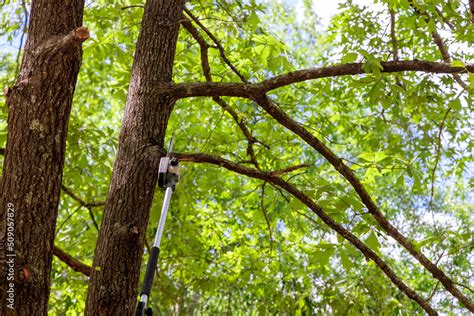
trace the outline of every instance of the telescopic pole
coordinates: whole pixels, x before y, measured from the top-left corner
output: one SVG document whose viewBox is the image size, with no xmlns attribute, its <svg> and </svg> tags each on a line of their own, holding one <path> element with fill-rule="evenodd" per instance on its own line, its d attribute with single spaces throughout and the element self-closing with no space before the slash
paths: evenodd
<svg viewBox="0 0 474 316">
<path fill-rule="evenodd" d="M 171 197 L 173 190 L 171 187 L 167 187 L 165 193 L 165 195 L 158 227 L 148 260 L 147 265 L 146 271 L 143 282 L 140 294 L 140 300 L 137 307 L 136 312 L 136 316 L 152 315 L 152 312 L 150 308 L 147 309 L 146 306 L 151 290 L 154 278 L 160 251 L 160 245 L 166 220 Z"/>
<path fill-rule="evenodd" d="M 136 316 L 152 316 L 152 309 L 147 307 L 147 303 L 150 295 L 160 252 L 160 245 L 166 221 L 168 211 L 172 194 L 179 180 L 180 167 L 178 159 L 172 156 L 172 150 L 174 139 L 174 134 L 170 141 L 167 155 L 161 158 L 158 173 L 158 186 L 161 188 L 165 188 L 165 195 L 161 213 L 155 237 L 149 256 L 145 274 L 140 294 L 140 299 L 136 309 Z"/>
</svg>

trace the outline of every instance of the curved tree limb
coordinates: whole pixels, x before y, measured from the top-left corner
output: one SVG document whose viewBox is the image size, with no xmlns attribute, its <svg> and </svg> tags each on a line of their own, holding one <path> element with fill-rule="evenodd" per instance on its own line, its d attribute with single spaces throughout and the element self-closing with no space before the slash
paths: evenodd
<svg viewBox="0 0 474 316">
<path fill-rule="evenodd" d="M 464 295 L 454 284 L 453 280 L 446 275 L 437 265 L 432 262 L 420 251 L 416 249 L 412 242 L 401 233 L 397 228 L 392 225 L 382 213 L 360 181 L 353 172 L 334 152 L 302 126 L 292 119 L 269 99 L 264 93 L 256 97 L 255 101 L 271 115 L 276 120 L 285 127 L 299 136 L 317 151 L 326 158 L 326 159 L 351 185 L 357 193 L 361 200 L 368 210 L 380 225 L 386 232 L 390 236 L 401 245 L 429 271 L 430 271 L 434 278 L 438 279 L 449 292 L 471 311 L 474 311 L 474 305 L 467 296 Z"/>
<path fill-rule="evenodd" d="M 283 189 L 288 192 L 308 207 L 330 227 L 359 250 L 369 260 L 373 260 L 383 272 L 403 293 L 416 302 L 430 315 L 437 315 L 436 311 L 414 291 L 403 282 L 386 263 L 385 261 L 353 234 L 335 221 L 330 216 L 325 213 L 321 207 L 305 194 L 294 186 L 275 175 L 275 172 L 265 172 L 255 169 L 248 168 L 217 156 L 202 154 L 175 154 L 182 161 L 188 161 L 198 163 L 207 163 L 217 165 L 225 168 L 234 172 L 271 183 Z"/>
</svg>

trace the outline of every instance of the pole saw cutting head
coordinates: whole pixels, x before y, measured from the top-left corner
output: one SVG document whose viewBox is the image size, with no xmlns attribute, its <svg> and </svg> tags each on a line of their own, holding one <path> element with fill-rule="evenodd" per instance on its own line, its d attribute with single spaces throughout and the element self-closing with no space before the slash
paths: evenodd
<svg viewBox="0 0 474 316">
<path fill-rule="evenodd" d="M 165 188 L 171 187 L 174 191 L 179 180 L 180 174 L 180 168 L 179 161 L 176 157 L 172 157 L 172 150 L 174 139 L 174 134 L 170 141 L 168 148 L 167 155 L 160 159 L 158 179 L 158 187 L 167 189 Z"/>
</svg>

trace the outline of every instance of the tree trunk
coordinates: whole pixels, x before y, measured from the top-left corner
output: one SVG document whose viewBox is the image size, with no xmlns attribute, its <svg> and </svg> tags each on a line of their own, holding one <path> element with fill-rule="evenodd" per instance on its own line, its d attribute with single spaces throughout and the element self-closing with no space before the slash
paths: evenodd
<svg viewBox="0 0 474 316">
<path fill-rule="evenodd" d="M 81 44 L 89 35 L 87 28 L 81 27 L 84 4 L 83 0 L 54 1 L 50 0 L 33 0 L 27 39 L 20 75 L 14 87 L 5 89 L 6 101 L 8 108 L 8 133 L 3 172 L 0 182 L 0 213 L 2 220 L 0 231 L 1 246 L 0 251 L 2 278 L 0 315 L 46 315 L 50 288 L 50 275 L 56 222 L 63 168 L 68 122 L 74 90 L 82 58 Z"/>
<path fill-rule="evenodd" d="M 164 92 L 163 86 L 171 82 L 174 56 L 184 1 L 164 0 L 148 0 L 145 6 L 141 29 L 136 48 L 135 57 L 119 142 L 119 147 L 115 163 L 94 258 L 92 274 L 89 283 L 86 307 L 86 315 L 132 315 L 137 302 L 137 290 L 146 229 L 158 173 L 159 154 L 163 147 L 165 131 L 175 100 L 168 92 Z"/>
</svg>

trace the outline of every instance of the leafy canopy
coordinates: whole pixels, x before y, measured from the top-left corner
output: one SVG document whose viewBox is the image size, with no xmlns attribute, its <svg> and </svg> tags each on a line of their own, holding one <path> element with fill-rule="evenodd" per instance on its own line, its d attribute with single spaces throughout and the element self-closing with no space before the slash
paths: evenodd
<svg viewBox="0 0 474 316">
<path fill-rule="evenodd" d="M 187 7 L 223 46 L 226 56 L 247 80 L 255 82 L 294 70 L 341 63 L 364 62 L 365 75 L 319 79 L 274 90 L 270 95 L 284 111 L 320 138 L 351 166 L 388 218 L 410 238 L 417 241 L 416 246 L 460 284 L 467 285 L 472 278 L 472 184 L 472 96 L 473 74 L 461 75 L 468 87 L 463 89 L 451 76 L 409 72 L 394 74 L 382 73 L 380 62 L 395 59 L 389 12 L 394 11 L 398 59 L 442 61 L 443 57 L 432 37 L 433 31 L 442 34 L 453 65 L 461 65 L 473 60 L 472 42 L 474 31 L 466 5 L 461 1 L 416 1 L 413 7 L 408 0 L 383 0 L 365 6 L 356 1 L 341 1 L 337 12 L 327 26 L 318 19 L 319 6 L 304 0 L 298 8 L 284 2 L 262 1 L 191 1 Z M 282 190 L 262 181 L 248 178 L 214 166 L 185 164 L 181 182 L 174 196 L 164 236 L 158 276 L 151 302 L 161 312 L 215 314 L 231 311 L 235 314 L 339 314 L 362 315 L 379 313 L 422 314 L 421 309 L 394 287 L 376 266 L 324 224 L 301 203 Z M 96 0 L 86 5 L 84 21 L 91 31 L 92 39 L 84 44 L 83 63 L 76 90 L 69 128 L 63 183 L 86 202 L 105 200 L 113 163 L 142 12 L 142 1 L 110 1 Z M 398 275 L 440 311 L 457 313 L 457 303 L 428 273 L 380 229 L 346 181 L 321 156 L 250 101 L 236 98 L 223 98 L 259 142 L 252 145 L 261 170 L 272 171 L 300 164 L 311 166 L 283 176 L 316 201 L 336 220 L 352 231 L 372 249 L 385 258 Z M 232 116 L 210 98 L 189 98 L 177 103 L 169 123 L 168 134 L 176 133 L 175 151 L 212 153 L 249 166 L 248 141 Z M 91 264 L 97 233 L 94 221 L 100 224 L 102 207 L 84 208 L 67 194 L 61 196 L 56 244 L 85 263 Z M 5 49 L 0 56 L 0 79 L 5 86 L 14 82 L 21 59 L 16 47 L 21 46 L 29 4 L 5 0 L 1 13 L 0 42 Z M 84 308 L 87 278 L 55 259 L 52 277 L 51 313 L 64 315 L 80 315 Z M 200 46 L 182 26 L 177 46 L 174 73 L 174 82 L 206 82 L 201 66 Z M 212 80 L 218 82 L 239 82 L 240 78 L 224 62 L 218 49 L 211 46 L 209 53 Z M 159 214 L 163 195 L 157 189 L 148 234 L 151 241 Z M 5 106 L 0 113 L 0 147 L 5 147 L 7 114 Z M 200 30 L 206 41 L 212 44 L 212 39 Z"/>
</svg>

